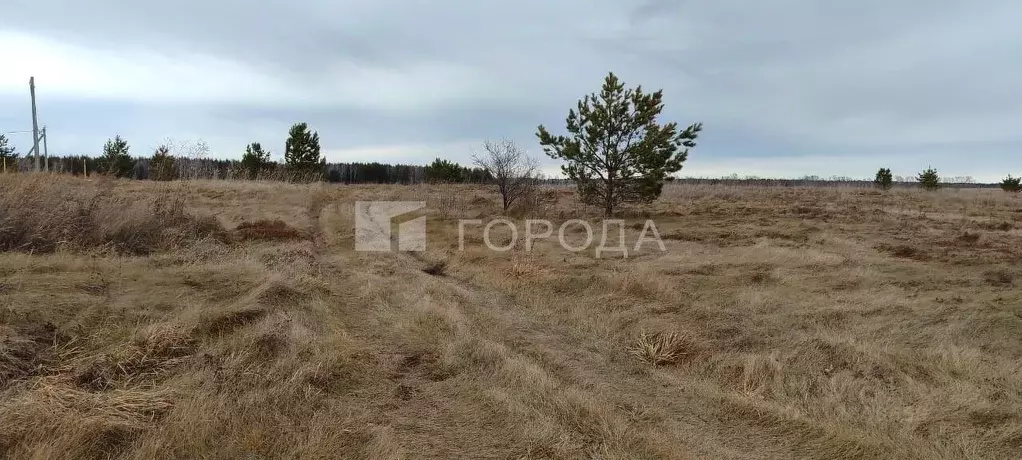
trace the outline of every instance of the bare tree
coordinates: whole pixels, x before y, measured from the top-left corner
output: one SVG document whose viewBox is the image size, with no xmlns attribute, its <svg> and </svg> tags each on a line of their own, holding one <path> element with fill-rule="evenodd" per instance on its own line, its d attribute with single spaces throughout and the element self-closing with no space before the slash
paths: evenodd
<svg viewBox="0 0 1022 460">
<path fill-rule="evenodd" d="M 528 155 L 511 140 L 504 139 L 498 142 L 488 141 L 484 143 L 485 153 L 481 155 L 473 154 L 472 158 L 473 164 L 485 170 L 497 185 L 502 197 L 503 210 L 506 212 L 515 201 L 527 195 L 534 187 L 537 181 L 538 164 L 536 160 Z"/>
<path fill-rule="evenodd" d="M 192 180 L 205 179 L 216 179 L 215 175 L 216 171 L 206 163 L 210 155 L 210 149 L 208 143 L 201 138 L 193 142 L 186 140 L 175 144 L 171 139 L 167 138 L 163 143 L 168 146 L 174 151 L 180 152 L 178 158 L 182 159 L 180 169 L 182 179 Z"/>
</svg>

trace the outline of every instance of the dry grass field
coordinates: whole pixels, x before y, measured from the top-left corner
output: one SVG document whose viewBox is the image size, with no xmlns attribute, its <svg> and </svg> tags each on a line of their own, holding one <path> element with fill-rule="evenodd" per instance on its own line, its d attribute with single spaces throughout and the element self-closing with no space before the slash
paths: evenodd
<svg viewBox="0 0 1022 460">
<path fill-rule="evenodd" d="M 893 190 L 668 186 L 661 201 L 625 211 L 627 242 L 634 242 L 646 218 L 654 219 L 668 250 L 662 253 L 651 243 L 625 257 L 563 250 L 554 238 L 499 253 L 485 249 L 476 225 L 459 251 L 457 219 L 500 218 L 497 192 L 477 186 L 374 186 L 292 185 L 264 182 L 148 182 L 25 175 L 0 176 L 0 457 L 40 459 L 589 458 L 605 459 L 702 458 L 932 459 L 1020 458 L 1022 442 L 1022 199 L 994 190 Z M 424 253 L 375 253 L 354 251 L 354 206 L 356 200 L 426 200 L 428 243 Z M 571 188 L 547 189 L 512 218 L 591 219 L 600 230 L 598 211 L 579 205 Z"/>
</svg>

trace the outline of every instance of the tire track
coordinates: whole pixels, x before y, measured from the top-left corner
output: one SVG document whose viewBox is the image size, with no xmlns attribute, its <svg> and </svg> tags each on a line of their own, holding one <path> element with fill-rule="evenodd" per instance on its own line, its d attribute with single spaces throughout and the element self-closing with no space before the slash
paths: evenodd
<svg viewBox="0 0 1022 460">
<path fill-rule="evenodd" d="M 539 321 L 524 314 L 526 310 L 511 296 L 503 292 L 454 275 L 430 275 L 422 270 L 432 263 L 421 251 L 394 252 L 399 266 L 406 267 L 402 276 L 417 277 L 425 282 L 434 281 L 461 295 L 466 301 L 457 304 L 462 316 L 469 321 L 469 330 L 476 340 L 489 343 L 491 348 L 506 351 L 494 377 L 512 403 L 529 409 L 532 417 L 555 421 L 562 431 L 581 438 L 587 446 L 589 454 L 599 456 L 610 450 L 629 457 L 651 455 L 657 458 L 691 458 L 677 450 L 684 440 L 675 438 L 669 443 L 636 426 L 620 408 L 631 403 L 626 401 L 605 404 L 614 397 L 598 391 L 601 382 L 580 380 L 578 375 L 567 375 L 565 370 L 552 368 L 536 357 L 547 355 L 572 356 L 576 350 L 563 348 L 567 345 L 560 339 L 571 334 L 565 327 Z M 599 372 L 620 372 L 620 369 L 604 369 Z M 564 363 L 567 369 L 572 363 Z"/>
</svg>

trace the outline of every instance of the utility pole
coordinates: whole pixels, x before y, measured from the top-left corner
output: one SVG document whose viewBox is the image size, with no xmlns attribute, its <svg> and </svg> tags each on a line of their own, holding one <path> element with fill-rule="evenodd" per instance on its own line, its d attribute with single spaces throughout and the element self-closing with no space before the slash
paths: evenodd
<svg viewBox="0 0 1022 460">
<path fill-rule="evenodd" d="M 42 131 L 43 150 L 44 160 L 44 170 L 47 172 L 50 172 L 49 161 L 47 143 L 47 133 L 46 126 L 43 126 Z"/>
<path fill-rule="evenodd" d="M 33 150 L 35 153 L 35 171 L 39 172 L 41 168 L 39 142 L 39 130 L 38 126 L 37 115 L 35 91 L 34 76 L 31 76 L 29 84 L 30 84 L 31 104 L 32 108 L 33 138 Z"/>
</svg>

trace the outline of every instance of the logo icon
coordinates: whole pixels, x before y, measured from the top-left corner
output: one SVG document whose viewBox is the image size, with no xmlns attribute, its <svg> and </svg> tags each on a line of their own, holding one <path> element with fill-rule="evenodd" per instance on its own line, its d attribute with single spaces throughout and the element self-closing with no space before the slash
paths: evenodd
<svg viewBox="0 0 1022 460">
<path fill-rule="evenodd" d="M 426 217 L 421 210 L 425 207 L 425 201 L 356 201 L 355 206 L 355 251 L 424 251 L 426 239 Z"/>
</svg>

